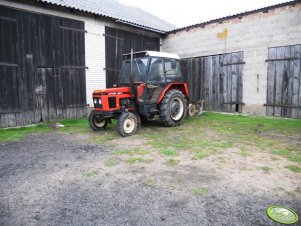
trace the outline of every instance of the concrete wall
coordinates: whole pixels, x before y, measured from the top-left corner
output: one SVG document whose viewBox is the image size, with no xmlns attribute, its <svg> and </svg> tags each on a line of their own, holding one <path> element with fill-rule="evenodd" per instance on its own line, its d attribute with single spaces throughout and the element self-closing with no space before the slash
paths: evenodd
<svg viewBox="0 0 301 226">
<path fill-rule="evenodd" d="M 136 29 L 131 27 L 105 21 L 86 16 L 82 16 L 66 12 L 44 8 L 42 8 L 32 5 L 10 1 L 5 0 L 1 0 L 0 5 L 2 5 L 14 8 L 32 12 L 62 17 L 82 21 L 85 23 L 85 30 L 87 31 L 85 34 L 85 51 L 86 65 L 89 69 L 86 69 L 86 90 L 87 104 L 93 105 L 92 98 L 92 94 L 93 90 L 98 89 L 106 88 L 106 71 L 104 70 L 105 66 L 105 36 L 102 35 L 105 33 L 105 26 L 107 26 L 125 30 L 152 37 L 160 38 L 160 35 L 152 32 L 148 32 L 144 30 L 140 29 Z"/>
<path fill-rule="evenodd" d="M 268 48 L 271 47 L 301 44 L 301 2 L 293 6 L 287 6 L 270 10 L 266 13 L 260 12 L 244 16 L 240 19 L 238 18 L 225 20 L 221 23 L 211 23 L 202 28 L 197 27 L 167 35 L 163 40 L 163 51 L 179 54 L 183 58 L 213 55 L 232 52 L 243 51 L 245 63 L 243 73 L 243 102 L 247 104 L 243 108 L 243 113 L 248 113 L 256 115 L 266 115 L 266 108 L 262 105 L 266 103 L 267 83 L 267 64 L 265 61 L 268 56 Z"/>
</svg>

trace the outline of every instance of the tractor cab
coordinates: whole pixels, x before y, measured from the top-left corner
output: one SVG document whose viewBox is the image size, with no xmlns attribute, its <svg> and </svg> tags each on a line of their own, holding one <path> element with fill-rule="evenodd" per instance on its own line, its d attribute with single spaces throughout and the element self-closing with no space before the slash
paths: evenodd
<svg viewBox="0 0 301 226">
<path fill-rule="evenodd" d="M 182 76 L 179 61 L 179 56 L 175 54 L 150 51 L 144 51 L 124 55 L 122 67 L 120 71 L 118 83 L 112 88 L 101 90 L 94 90 L 93 95 L 94 108 L 89 117 L 90 127 L 95 130 L 103 129 L 112 118 L 118 119 L 118 131 L 121 136 L 128 136 L 134 134 L 141 121 L 141 118 L 146 119 L 154 118 L 158 114 L 162 123 L 166 126 L 176 126 L 181 124 L 186 114 L 188 97 L 188 88 Z"/>
<path fill-rule="evenodd" d="M 176 88 L 182 91 L 186 95 L 188 96 L 187 86 L 182 76 L 179 60 L 179 56 L 175 54 L 150 51 L 148 51 L 133 53 L 133 58 L 131 61 L 131 54 L 125 54 L 123 57 L 123 63 L 119 77 L 119 82 L 118 86 L 131 86 L 131 73 L 132 75 L 132 90 L 139 110 L 139 114 L 149 117 L 152 116 L 158 112 L 157 104 L 161 101 L 164 96 L 164 90 L 172 88 Z"/>
</svg>

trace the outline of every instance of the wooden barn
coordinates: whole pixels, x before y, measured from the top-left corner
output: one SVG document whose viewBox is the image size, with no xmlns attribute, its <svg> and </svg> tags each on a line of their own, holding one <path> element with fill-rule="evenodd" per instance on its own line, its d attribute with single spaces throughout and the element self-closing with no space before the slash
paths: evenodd
<svg viewBox="0 0 301 226">
<path fill-rule="evenodd" d="M 127 6 L 113 0 L 87 0 L 84 4 L 80 1 L 72 0 L 11 1 L 2 0 L 0 6 L 0 127 L 12 127 L 32 124 L 44 121 L 81 117 L 86 115 L 86 104 L 92 104 L 91 94 L 93 90 L 112 86 L 116 81 L 121 64 L 121 56 L 132 48 L 136 51 L 148 49 L 160 51 L 160 40 L 163 33 L 176 27 L 138 8 Z"/>
</svg>

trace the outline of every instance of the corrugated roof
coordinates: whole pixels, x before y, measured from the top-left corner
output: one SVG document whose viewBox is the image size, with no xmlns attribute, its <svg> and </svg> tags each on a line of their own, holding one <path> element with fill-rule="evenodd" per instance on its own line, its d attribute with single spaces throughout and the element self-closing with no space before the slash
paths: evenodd
<svg viewBox="0 0 301 226">
<path fill-rule="evenodd" d="M 296 4 L 301 2 L 301 0 L 293 0 L 295 1 L 290 1 L 282 3 L 269 6 L 262 8 L 257 9 L 236 14 L 223 17 L 200 23 L 195 24 L 179 28 L 166 32 L 166 34 L 175 33 L 179 31 L 187 30 L 191 28 L 198 27 L 202 27 L 206 25 L 219 22 L 219 23 L 224 21 L 227 20 L 235 18 L 240 18 L 246 15 L 247 15 L 259 12 L 267 12 L 267 11 L 272 9 Z"/>
<path fill-rule="evenodd" d="M 118 1 L 114 0 L 39 0 L 42 2 L 65 7 L 89 13 L 106 17 L 113 19 L 117 22 L 128 24 L 145 28 L 145 29 L 152 30 L 156 32 L 163 33 L 174 29 L 177 27 L 162 19 L 142 10 L 142 9 L 135 7 L 123 4 Z"/>
</svg>

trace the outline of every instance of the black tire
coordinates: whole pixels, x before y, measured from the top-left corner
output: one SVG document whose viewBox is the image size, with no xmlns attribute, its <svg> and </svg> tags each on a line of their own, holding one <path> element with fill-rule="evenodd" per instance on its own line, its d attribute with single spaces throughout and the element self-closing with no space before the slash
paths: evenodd
<svg viewBox="0 0 301 226">
<path fill-rule="evenodd" d="M 186 99 L 185 98 L 181 91 L 173 89 L 167 92 L 164 97 L 161 103 L 160 104 L 160 118 L 162 123 L 166 126 L 176 126 L 180 125 L 183 121 L 187 113 Z"/>
<path fill-rule="evenodd" d="M 97 131 L 104 130 L 107 126 L 108 122 L 109 121 L 105 119 L 97 116 L 98 115 L 93 112 L 91 112 L 89 116 L 89 124 L 91 128 L 95 131 Z"/>
<path fill-rule="evenodd" d="M 136 115 L 130 112 L 124 112 L 126 113 L 122 113 L 118 120 L 117 129 L 118 133 L 123 137 L 127 137 L 135 134 L 137 130 L 138 126 L 138 120 Z"/>
</svg>

